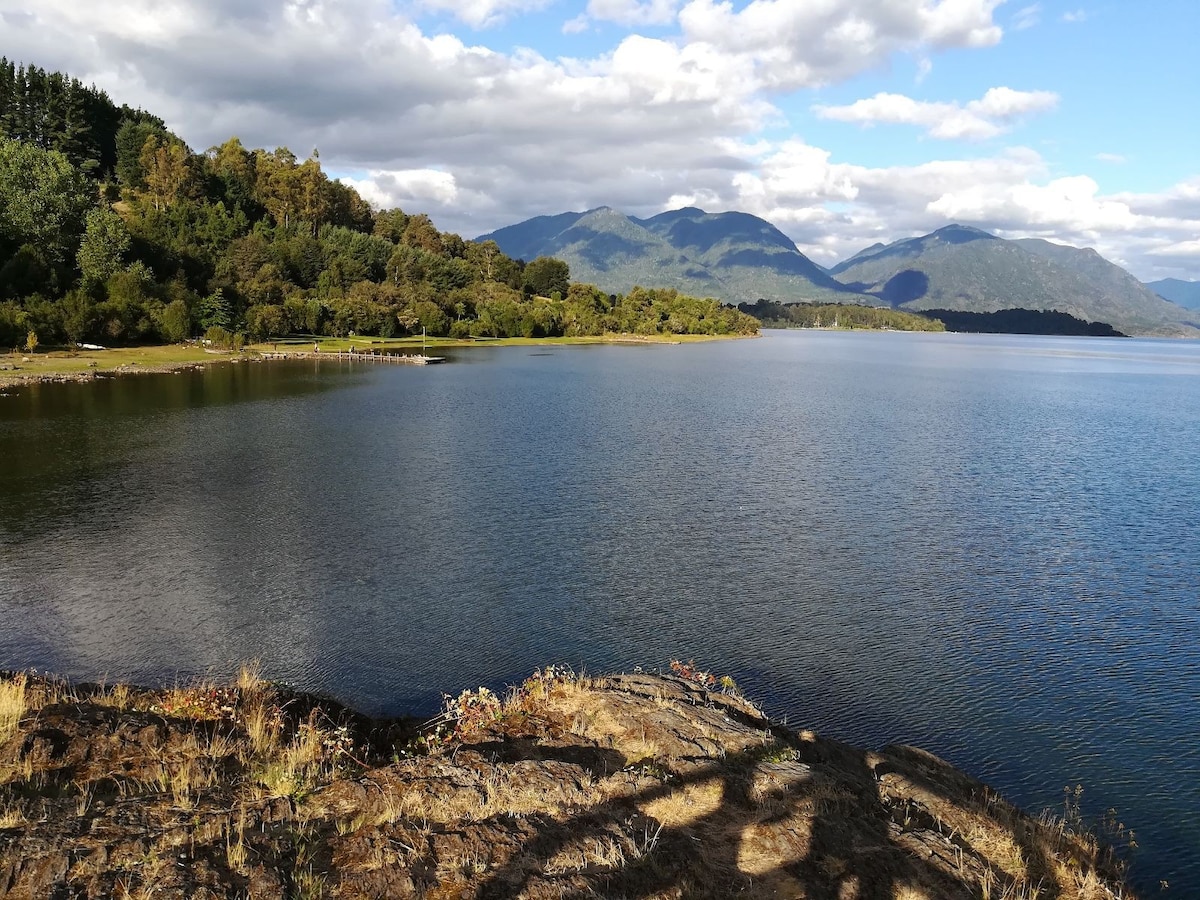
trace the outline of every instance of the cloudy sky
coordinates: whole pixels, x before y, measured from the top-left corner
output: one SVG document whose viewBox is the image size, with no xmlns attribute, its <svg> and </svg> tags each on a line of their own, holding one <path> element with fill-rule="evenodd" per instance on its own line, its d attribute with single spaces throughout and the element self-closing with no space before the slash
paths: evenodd
<svg viewBox="0 0 1200 900">
<path fill-rule="evenodd" d="M 1200 278 L 1200 69 L 1195 62 L 1200 6 L 1191 0 L 498 0 L 0 0 L 0 54 L 93 81 L 117 100 L 153 110 L 198 151 L 237 135 L 249 146 L 287 146 L 302 157 L 317 147 L 326 170 L 355 184 L 373 203 L 429 213 L 440 227 L 471 237 L 532 216 L 608 205 L 641 216 L 684 205 L 748 211 L 771 220 L 817 261 L 829 265 L 866 245 L 923 233 L 956 220 L 1008 236 L 1035 236 L 1095 248 L 1143 278 Z"/>
</svg>

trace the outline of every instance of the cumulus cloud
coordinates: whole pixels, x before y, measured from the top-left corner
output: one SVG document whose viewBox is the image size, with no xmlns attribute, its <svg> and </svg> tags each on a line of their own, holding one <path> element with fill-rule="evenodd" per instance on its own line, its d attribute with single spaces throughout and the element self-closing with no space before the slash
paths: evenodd
<svg viewBox="0 0 1200 900">
<path fill-rule="evenodd" d="M 914 166 L 872 168 L 837 162 L 829 153 L 799 141 L 788 141 L 766 157 L 755 170 L 734 176 L 736 191 L 723 208 L 740 208 L 771 220 L 792 237 L 803 252 L 828 266 L 871 244 L 926 233 L 951 222 L 973 225 L 1006 238 L 1039 237 L 1083 247 L 1090 246 L 1146 280 L 1195 270 L 1200 261 L 1193 236 L 1200 230 L 1200 179 L 1185 182 L 1160 195 L 1102 195 L 1095 181 L 1085 176 L 1051 177 L 1050 167 L 1035 150 L 1014 147 L 994 156 L 969 160 L 938 160 Z"/>
<path fill-rule="evenodd" d="M 942 139 L 984 140 L 1002 134 L 1021 116 L 1054 108 L 1059 100 L 1057 94 L 1045 91 L 1020 92 L 1006 87 L 988 89 L 982 98 L 963 105 L 956 103 L 918 101 L 903 95 L 884 93 L 844 106 L 815 106 L 814 111 L 822 118 L 870 125 L 881 123 L 917 125 L 924 128 L 931 137 Z"/>
<path fill-rule="evenodd" d="M 1002 37 L 993 15 L 1000 0 L 755 0 L 737 4 L 704 0 L 594 0 L 589 14 L 631 28 L 640 22 L 667 25 L 647 34 L 620 32 L 603 52 L 586 58 L 552 58 L 531 50 L 499 52 L 474 35 L 433 34 L 398 9 L 450 10 L 478 28 L 540 5 L 541 0 L 428 1 L 421 7 L 382 0 L 113 0 L 100 4 L 62 0 L 0 0 L 7 55 L 95 82 L 117 100 L 156 111 L 197 150 L 237 135 L 249 146 L 289 146 L 302 156 L 319 147 L 323 164 L 377 204 L 430 213 L 439 226 L 471 237 L 534 215 L 607 204 L 641 216 L 688 203 L 714 210 L 741 209 L 770 218 L 820 262 L 833 262 L 871 243 L 929 231 L 954 218 L 1011 236 L 1033 234 L 1096 247 L 1152 276 L 1166 266 L 1197 265 L 1189 247 L 1200 230 L 1200 180 L 1182 183 L 1158 195 L 1103 195 L 1090 179 L 1064 178 L 1032 150 L 1012 149 L 969 160 L 939 160 L 908 167 L 864 167 L 786 134 L 788 122 L 778 105 L 789 92 L 852 77 L 886 64 L 898 54 L 926 61 L 945 48 L 988 46 Z M 971 103 L 927 103 L 903 97 L 875 101 L 877 121 L 901 121 L 976 137 L 1053 106 L 1053 94 L 996 88 Z"/>
<path fill-rule="evenodd" d="M 1003 32 L 993 19 L 993 11 L 1004 0 L 844 0 L 838 3 L 797 3 L 792 0 L 753 0 L 740 10 L 721 0 L 691 0 L 680 10 L 679 21 L 686 41 L 707 44 L 752 63 L 764 89 L 791 90 L 830 83 L 870 69 L 900 51 L 913 51 L 921 48 L 980 47 L 998 43 Z"/>
</svg>

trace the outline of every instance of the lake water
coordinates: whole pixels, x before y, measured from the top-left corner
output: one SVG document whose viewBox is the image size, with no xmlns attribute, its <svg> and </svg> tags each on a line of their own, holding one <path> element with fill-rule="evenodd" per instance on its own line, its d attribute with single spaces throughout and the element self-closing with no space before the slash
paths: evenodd
<svg viewBox="0 0 1200 900">
<path fill-rule="evenodd" d="M 595 671 L 663 666 L 676 657 L 731 676 L 773 714 L 857 744 L 914 743 L 940 754 L 1032 809 L 1062 808 L 1063 786 L 1083 784 L 1086 811 L 1115 807 L 1139 836 L 1134 871 L 1145 893 L 1200 897 L 1200 344 L 1168 341 L 770 331 L 763 339 L 695 345 L 469 349 L 444 366 L 417 368 L 306 362 L 217 366 L 201 372 L 29 387 L 0 402 L 0 667 L 48 669 L 78 678 L 127 677 L 148 683 L 234 671 L 239 660 L 260 657 L 269 676 L 328 693 L 371 713 L 432 713 L 444 691 L 514 682 L 549 662 Z"/>
</svg>

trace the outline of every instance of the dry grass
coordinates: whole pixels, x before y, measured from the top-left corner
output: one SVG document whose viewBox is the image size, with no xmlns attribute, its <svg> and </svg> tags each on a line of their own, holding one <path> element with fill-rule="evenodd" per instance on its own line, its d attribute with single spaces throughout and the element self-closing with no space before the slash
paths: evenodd
<svg viewBox="0 0 1200 900">
<path fill-rule="evenodd" d="M 324 746 L 325 736 L 321 729 L 309 723 L 301 726 L 291 744 L 275 753 L 267 759 L 258 781 L 269 797 L 286 796 L 296 798 L 301 797 L 310 792 L 318 779 L 325 762 Z"/>
<path fill-rule="evenodd" d="M 91 701 L 96 704 L 115 708 L 119 710 L 131 710 L 134 706 L 134 693 L 128 684 L 118 683 L 107 688 L 103 688 L 92 697 Z"/>
<path fill-rule="evenodd" d="M 245 875 L 248 858 L 248 849 L 245 841 L 246 821 L 246 809 L 243 804 L 239 809 L 236 830 L 231 818 L 228 822 L 225 831 L 226 861 L 232 871 Z"/>
<path fill-rule="evenodd" d="M 32 755 L 27 755 L 11 763 L 0 764 L 0 786 L 13 781 L 19 781 L 30 784 L 34 781 L 36 770 Z"/>
<path fill-rule="evenodd" d="M 724 797 L 724 781 L 720 778 L 712 778 L 707 780 L 688 784 L 663 796 L 640 804 L 641 811 L 669 828 L 673 828 L 691 825 L 716 813 L 721 807 Z"/>
<path fill-rule="evenodd" d="M 118 882 L 116 896 L 121 900 L 149 900 L 161 891 L 170 864 L 164 856 L 151 854 L 141 861 L 137 868 L 137 876 L 130 875 Z M 135 891 L 133 884 L 138 885 Z"/>
<path fill-rule="evenodd" d="M 381 793 L 381 805 L 375 817 L 375 825 L 381 825 L 394 823 L 405 816 L 405 805 L 403 796 L 383 785 Z"/>
<path fill-rule="evenodd" d="M 17 733 L 20 721 L 25 714 L 27 707 L 27 677 L 25 673 L 19 673 L 0 682 L 0 744 L 4 743 Z"/>
<path fill-rule="evenodd" d="M 266 683 L 262 677 L 262 665 L 260 660 L 255 659 L 244 663 L 240 666 L 236 682 L 238 689 L 242 692 L 243 696 L 263 692 L 266 688 Z"/>
<path fill-rule="evenodd" d="M 0 830 L 19 827 L 25 824 L 27 820 L 22 810 L 17 806 L 5 806 L 0 808 Z"/>
<path fill-rule="evenodd" d="M 546 874 L 558 875 L 600 870 L 617 871 L 627 864 L 627 848 L 612 836 L 584 837 L 577 843 L 562 848 L 547 861 L 544 870 Z"/>
</svg>

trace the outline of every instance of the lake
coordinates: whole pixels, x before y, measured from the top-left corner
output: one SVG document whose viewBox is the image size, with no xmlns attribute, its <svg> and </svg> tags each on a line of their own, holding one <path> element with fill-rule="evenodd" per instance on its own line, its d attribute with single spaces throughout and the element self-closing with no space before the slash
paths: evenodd
<svg viewBox="0 0 1200 900">
<path fill-rule="evenodd" d="M 1146 894 L 1200 897 L 1200 343 L 1173 341 L 792 331 L 750 340 L 674 346 L 488 347 L 452 352 L 449 364 L 427 368 L 308 361 L 214 366 L 204 371 L 23 388 L 0 402 L 0 667 L 47 669 L 76 678 L 169 682 L 198 674 L 230 675 L 242 659 L 261 658 L 267 676 L 330 694 L 371 714 L 433 713 L 443 692 L 513 683 L 550 662 L 590 671 L 664 667 L 675 657 L 732 677 L 775 716 L 859 744 L 917 743 L 984 779 L 1027 808 L 1063 810 L 1063 787 L 1082 784 L 1085 812 L 1115 807 L 1137 834 L 1135 881 Z"/>
</svg>

